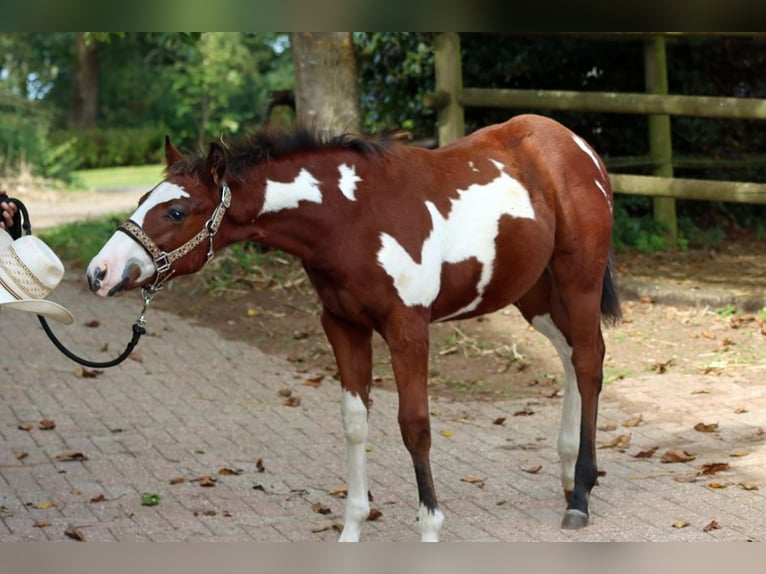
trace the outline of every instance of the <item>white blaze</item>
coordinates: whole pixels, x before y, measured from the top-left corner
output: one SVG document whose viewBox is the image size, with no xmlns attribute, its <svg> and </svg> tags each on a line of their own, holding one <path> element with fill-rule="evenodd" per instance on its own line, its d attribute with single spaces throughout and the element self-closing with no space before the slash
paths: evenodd
<svg viewBox="0 0 766 574">
<path fill-rule="evenodd" d="M 408 306 L 421 305 L 430 306 L 439 294 L 442 264 L 457 263 L 474 258 L 482 265 L 480 278 L 476 286 L 478 296 L 464 307 L 450 315 L 455 316 L 475 309 L 481 302 L 484 290 L 491 279 L 496 252 L 495 243 L 501 216 L 506 215 L 517 218 L 535 219 L 535 214 L 527 190 L 515 179 L 503 171 L 504 165 L 491 159 L 500 172 L 495 179 L 485 184 L 473 184 L 463 190 L 457 190 L 459 197 L 451 200 L 451 210 L 445 219 L 431 201 L 425 203 L 432 220 L 432 231 L 422 245 L 419 264 L 414 260 L 394 237 L 385 233 L 381 234 L 381 247 L 378 253 L 378 261 L 393 281 L 400 298 Z"/>
</svg>

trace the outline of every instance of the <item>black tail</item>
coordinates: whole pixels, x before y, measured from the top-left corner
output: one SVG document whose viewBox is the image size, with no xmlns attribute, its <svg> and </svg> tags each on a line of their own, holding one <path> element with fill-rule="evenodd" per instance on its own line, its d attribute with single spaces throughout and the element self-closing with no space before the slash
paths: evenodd
<svg viewBox="0 0 766 574">
<path fill-rule="evenodd" d="M 603 321 L 608 324 L 615 324 L 619 322 L 622 317 L 620 302 L 617 286 L 613 272 L 613 253 L 610 251 L 608 258 L 607 265 L 603 281 L 603 287 L 600 307 Z"/>
</svg>

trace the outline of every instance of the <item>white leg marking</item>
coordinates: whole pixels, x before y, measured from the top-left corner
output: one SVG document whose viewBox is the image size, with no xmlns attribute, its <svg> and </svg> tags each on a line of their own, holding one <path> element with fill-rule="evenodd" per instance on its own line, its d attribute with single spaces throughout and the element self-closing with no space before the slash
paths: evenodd
<svg viewBox="0 0 766 574">
<path fill-rule="evenodd" d="M 338 185 L 341 191 L 346 198 L 354 202 L 355 200 L 356 183 L 363 181 L 357 174 L 354 166 L 349 166 L 346 164 L 341 164 L 338 169 L 339 169 L 340 176 Z"/>
<path fill-rule="evenodd" d="M 304 167 L 292 182 L 277 182 L 267 179 L 265 191 L 264 203 L 260 214 L 298 207 L 300 201 L 308 201 L 316 203 L 322 203 L 322 195 L 319 185 L 319 181 L 308 171 Z"/>
<path fill-rule="evenodd" d="M 414 260 L 394 237 L 385 233 L 381 234 L 381 246 L 377 256 L 379 264 L 393 280 L 397 292 L 404 303 L 409 306 L 421 305 L 430 306 L 438 295 L 440 288 L 441 268 L 444 263 L 458 263 L 475 257 L 482 265 L 481 275 L 476 287 L 478 294 L 476 298 L 444 319 L 471 311 L 481 303 L 484 290 L 491 280 L 494 260 L 496 255 L 495 240 L 499 230 L 499 220 L 504 215 L 519 218 L 536 219 L 528 192 L 520 183 L 505 172 L 503 164 L 490 159 L 500 173 L 495 179 L 486 184 L 472 184 L 466 189 L 458 190 L 459 198 L 451 200 L 451 210 L 445 219 L 431 201 L 425 202 L 432 221 L 432 232 L 423 244 L 419 263 Z"/>
<path fill-rule="evenodd" d="M 136 264 L 140 270 L 139 281 L 146 279 L 156 272 L 153 260 L 137 242 L 121 232 L 116 232 L 107 242 L 89 264 L 86 271 L 91 276 L 97 267 L 105 272 L 98 294 L 104 296 L 117 284 L 123 280 L 123 272 L 128 264 Z M 185 189 L 177 185 L 167 182 L 162 182 L 152 191 L 146 199 L 129 218 L 142 227 L 147 213 L 158 205 L 178 199 L 189 197 Z"/>
<path fill-rule="evenodd" d="M 567 342 L 564 336 L 551 319 L 550 314 L 534 317 L 532 323 L 535 328 L 549 339 L 555 348 L 563 364 L 565 389 L 560 432 L 557 447 L 561 464 L 561 482 L 565 491 L 572 491 L 574 487 L 574 472 L 580 441 L 581 398 L 577 385 L 576 375 L 572 361 L 572 349 Z"/>
<path fill-rule="evenodd" d="M 366 467 L 366 442 L 368 434 L 368 415 L 366 407 L 360 397 L 342 389 L 341 408 L 342 422 L 346 439 L 347 453 L 348 490 L 345 507 L 344 526 L 339 541 L 344 542 L 355 542 L 359 540 L 362 525 L 367 520 L 370 511 Z"/>
<path fill-rule="evenodd" d="M 419 522 L 421 533 L 421 542 L 438 542 L 439 538 L 439 532 L 444 520 L 443 513 L 437 508 L 431 511 L 423 505 L 420 505 L 419 512 Z"/>
</svg>

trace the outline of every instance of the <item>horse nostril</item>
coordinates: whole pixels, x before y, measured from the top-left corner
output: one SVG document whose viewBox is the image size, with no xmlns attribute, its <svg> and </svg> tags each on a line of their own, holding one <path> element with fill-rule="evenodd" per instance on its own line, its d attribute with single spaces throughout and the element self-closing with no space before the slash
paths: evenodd
<svg viewBox="0 0 766 574">
<path fill-rule="evenodd" d="M 93 293 L 99 290 L 101 286 L 101 281 L 105 275 L 105 270 L 99 269 L 101 268 L 96 268 L 92 274 L 88 274 L 87 278 L 88 280 L 89 288 Z"/>
</svg>

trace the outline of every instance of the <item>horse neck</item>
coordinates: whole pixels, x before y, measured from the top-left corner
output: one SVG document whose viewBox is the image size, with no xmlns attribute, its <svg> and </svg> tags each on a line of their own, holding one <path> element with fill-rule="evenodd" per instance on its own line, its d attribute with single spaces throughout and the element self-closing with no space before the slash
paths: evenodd
<svg viewBox="0 0 766 574">
<path fill-rule="evenodd" d="M 348 208 L 348 198 L 343 196 L 343 188 L 347 193 L 356 183 L 348 170 L 342 171 L 340 166 L 344 165 L 358 173 L 366 170 L 369 159 L 349 152 L 323 152 L 320 160 L 273 162 L 265 173 L 258 174 L 255 169 L 245 180 L 239 195 L 248 199 L 243 202 L 243 209 L 237 211 L 239 226 L 236 240 L 251 240 L 283 250 L 307 261 L 322 249 L 322 245 L 340 231 L 344 217 L 344 208 Z M 342 186 L 343 173 L 347 173 L 345 182 Z"/>
</svg>

